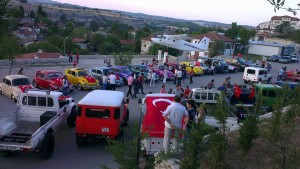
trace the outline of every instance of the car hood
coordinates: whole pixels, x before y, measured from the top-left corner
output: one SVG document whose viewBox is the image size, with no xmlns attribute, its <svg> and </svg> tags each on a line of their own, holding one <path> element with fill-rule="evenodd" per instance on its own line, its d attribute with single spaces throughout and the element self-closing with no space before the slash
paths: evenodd
<svg viewBox="0 0 300 169">
<path fill-rule="evenodd" d="M 33 86 L 31 85 L 20 85 L 18 86 L 14 86 L 15 91 L 19 91 L 18 90 L 22 92 L 25 92 L 25 90 L 33 89 Z"/>
<path fill-rule="evenodd" d="M 131 75 L 130 74 L 122 73 L 116 73 L 118 76 L 127 78 Z"/>
<path fill-rule="evenodd" d="M 96 83 L 96 79 L 90 76 L 82 76 L 84 77 L 80 77 L 85 80 L 89 83 Z"/>
<path fill-rule="evenodd" d="M 59 86 L 61 86 L 63 81 L 63 78 L 54 78 L 47 80 L 51 83 L 53 83 Z"/>
</svg>

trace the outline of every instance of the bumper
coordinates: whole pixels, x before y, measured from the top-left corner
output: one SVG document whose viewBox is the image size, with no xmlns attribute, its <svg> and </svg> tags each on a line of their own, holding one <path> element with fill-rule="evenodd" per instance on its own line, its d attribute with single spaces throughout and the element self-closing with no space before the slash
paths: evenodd
<svg viewBox="0 0 300 169">
<path fill-rule="evenodd" d="M 95 89 L 100 88 L 100 85 L 83 85 L 82 87 L 85 89 Z"/>
</svg>

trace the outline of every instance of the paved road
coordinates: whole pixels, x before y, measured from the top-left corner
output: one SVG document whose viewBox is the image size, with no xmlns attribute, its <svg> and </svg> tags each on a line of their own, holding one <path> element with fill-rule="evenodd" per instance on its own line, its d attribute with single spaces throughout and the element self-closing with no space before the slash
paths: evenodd
<svg viewBox="0 0 300 169">
<path fill-rule="evenodd" d="M 117 165 L 112 161 L 112 155 L 105 150 L 106 143 L 102 140 L 92 140 L 86 148 L 77 148 L 75 141 L 75 129 L 70 129 L 64 123 L 55 134 L 56 144 L 54 153 L 51 159 L 45 161 L 38 158 L 38 154 L 32 153 L 18 153 L 11 157 L 5 158 L 0 157 L 0 167 L 11 169 L 19 168 L 26 169 L 38 169 L 42 168 L 46 169 L 50 168 L 65 169 L 83 169 L 87 168 L 91 169 L 96 168 L 101 168 L 100 166 L 105 164 L 115 169 Z M 231 83 L 235 83 L 239 84 L 243 83 L 242 78 L 242 72 L 237 73 L 219 74 L 212 76 L 205 75 L 194 78 L 194 85 L 187 84 L 192 88 L 204 86 L 212 79 L 215 79 L 215 85 L 217 86 L 221 85 L 226 77 L 231 76 Z M 13 111 L 15 107 L 15 103 L 14 103 L 3 95 L 0 98 L 0 118 Z M 32 80 L 36 71 L 42 69 L 53 69 L 62 71 L 69 66 L 36 67 L 25 67 L 24 71 L 24 75 L 28 76 L 30 80 Z M 290 69 L 300 68 L 300 63 L 294 63 L 286 65 L 276 63 L 272 63 L 273 67 L 271 73 L 275 80 L 277 76 L 277 72 L 280 67 L 286 66 Z M 82 59 L 79 65 L 81 67 L 90 67 L 101 66 L 104 61 L 97 59 Z M 139 115 L 139 112 L 137 104 L 137 99 L 134 100 L 130 99 L 130 121 L 137 120 Z M 77 102 L 86 95 L 90 91 L 79 91 L 75 90 L 71 95 L 75 100 Z M 157 82 L 155 88 L 144 87 L 145 93 L 154 92 L 159 92 L 162 82 Z M 8 74 L 8 70 L 7 67 L 0 67 L 0 76 L 1 78 Z M 167 82 L 166 89 L 175 88 L 172 82 Z M 127 86 L 123 86 L 116 89 L 125 92 L 127 91 Z M 12 72 L 16 73 L 19 68 L 13 68 Z M 139 98 L 143 98 L 145 95 L 138 95 Z M 139 60 L 135 60 L 136 63 L 139 63 Z"/>
</svg>

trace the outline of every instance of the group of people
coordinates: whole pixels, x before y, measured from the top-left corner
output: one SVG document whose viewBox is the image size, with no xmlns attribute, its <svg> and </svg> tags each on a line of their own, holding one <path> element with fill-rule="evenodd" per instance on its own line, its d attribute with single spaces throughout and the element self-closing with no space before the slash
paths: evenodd
<svg viewBox="0 0 300 169">
<path fill-rule="evenodd" d="M 67 55 L 69 58 L 69 63 L 73 63 L 73 65 L 74 69 L 79 62 L 79 56 L 78 52 L 76 52 L 76 56 L 74 57 L 76 57 L 73 62 L 73 57 L 71 52 L 69 51 L 68 50 Z"/>
<path fill-rule="evenodd" d="M 109 76 L 107 75 L 109 74 L 105 73 L 104 74 L 102 77 L 103 90 L 107 90 L 109 89 L 115 91 L 116 83 L 116 76 L 113 71 Z"/>
<path fill-rule="evenodd" d="M 133 98 L 131 99 L 137 98 L 137 93 L 138 95 L 139 90 L 141 90 L 141 93 L 144 94 L 145 94 L 143 90 L 144 79 L 144 75 L 142 72 L 139 76 L 135 76 L 135 74 L 134 73 L 130 73 L 132 74 L 128 77 L 127 82 L 128 88 L 127 95 L 125 96 L 129 97 L 129 95 Z M 134 92 L 132 95 L 132 88 L 133 87 Z"/>
</svg>

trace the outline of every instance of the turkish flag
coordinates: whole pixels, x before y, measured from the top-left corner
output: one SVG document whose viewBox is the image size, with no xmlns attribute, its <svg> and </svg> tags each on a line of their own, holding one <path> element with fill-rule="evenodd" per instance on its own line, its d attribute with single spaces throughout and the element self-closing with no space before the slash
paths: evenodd
<svg viewBox="0 0 300 169">
<path fill-rule="evenodd" d="M 236 98 L 240 97 L 241 93 L 241 91 L 240 87 L 235 84 L 234 85 L 234 94 Z"/>
<path fill-rule="evenodd" d="M 238 53 L 238 57 L 242 57 L 242 55 L 239 51 Z"/>
<path fill-rule="evenodd" d="M 251 92 L 248 97 L 250 99 L 254 98 L 255 94 L 255 91 L 254 84 L 251 89 Z"/>
</svg>

